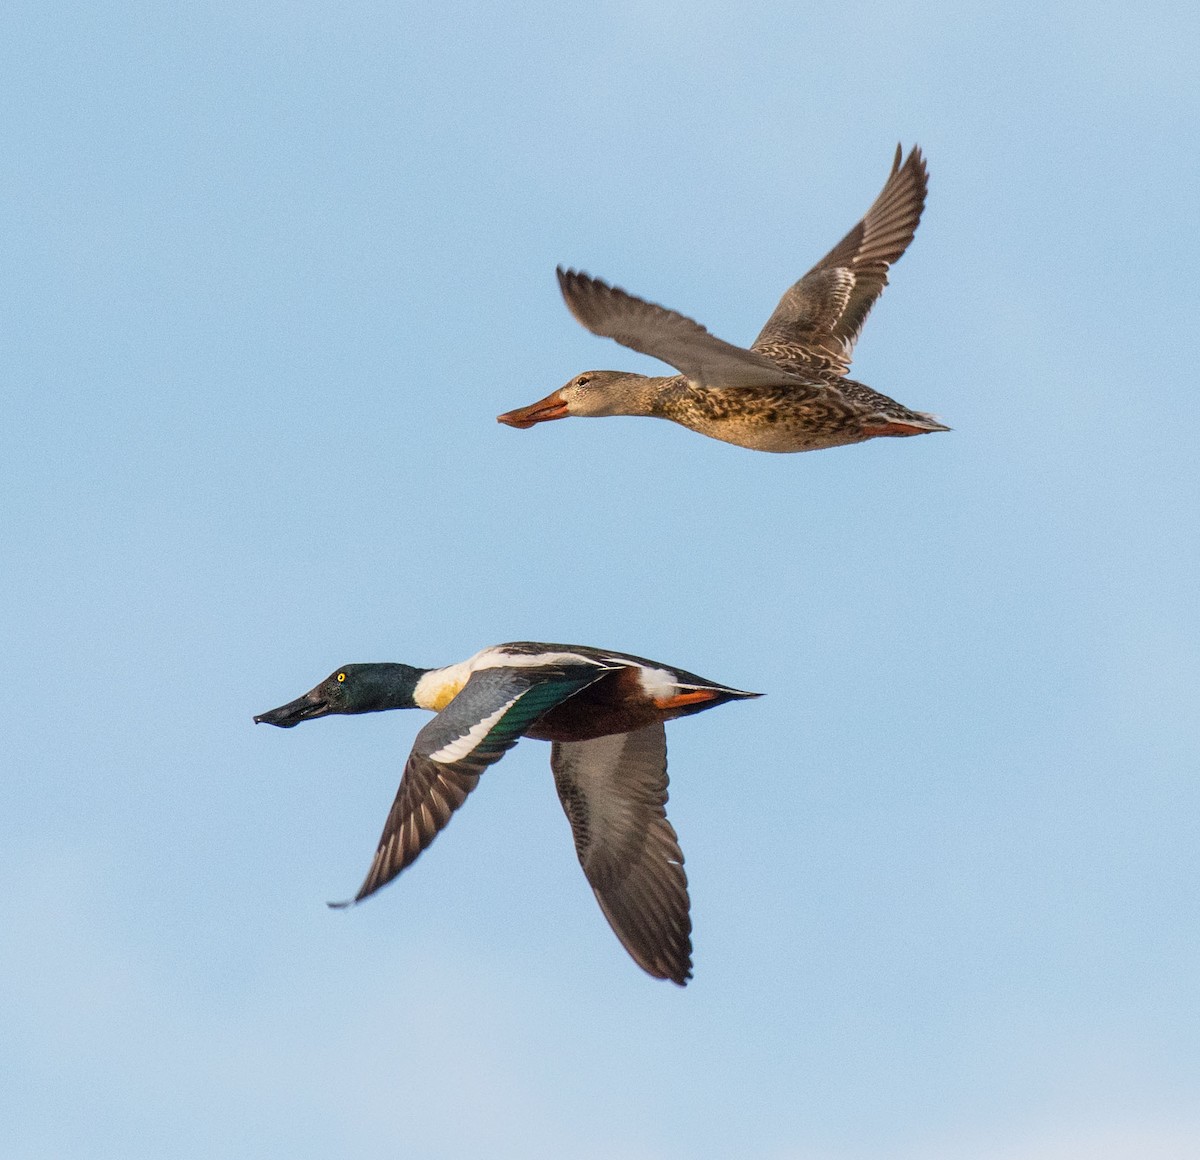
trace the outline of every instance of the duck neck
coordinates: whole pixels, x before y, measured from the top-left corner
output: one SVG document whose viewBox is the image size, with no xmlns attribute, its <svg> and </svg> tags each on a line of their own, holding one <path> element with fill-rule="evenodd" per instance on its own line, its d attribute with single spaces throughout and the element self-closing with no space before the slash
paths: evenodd
<svg viewBox="0 0 1200 1160">
<path fill-rule="evenodd" d="M 374 664 L 366 680 L 361 702 L 361 713 L 397 709 L 415 708 L 418 704 L 414 696 L 416 687 L 421 678 L 428 670 L 391 662 Z"/>
<path fill-rule="evenodd" d="M 662 417 L 666 399 L 670 397 L 681 381 L 681 376 L 647 376 L 631 374 L 611 385 L 611 391 L 613 407 L 609 413 L 616 415 Z"/>
</svg>

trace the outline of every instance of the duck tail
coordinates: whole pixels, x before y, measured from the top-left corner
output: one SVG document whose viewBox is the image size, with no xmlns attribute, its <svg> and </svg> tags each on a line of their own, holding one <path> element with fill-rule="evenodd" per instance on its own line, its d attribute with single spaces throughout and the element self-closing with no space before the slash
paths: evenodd
<svg viewBox="0 0 1200 1160">
<path fill-rule="evenodd" d="M 926 430 L 933 431 L 950 431 L 952 428 L 942 423 L 939 417 L 931 413 L 917 412 L 917 414 L 922 421 Z"/>
<path fill-rule="evenodd" d="M 680 692 L 670 699 L 669 703 L 660 703 L 660 707 L 670 709 L 673 716 L 684 716 L 707 710 L 732 700 L 756 698 L 763 694 L 718 686 L 701 685 L 697 686 L 679 685 Z"/>
<path fill-rule="evenodd" d="M 871 437 L 886 436 L 902 437 L 942 431 L 949 431 L 953 429 L 944 424 L 933 414 L 921 412 L 907 412 L 901 417 L 880 416 L 879 421 L 865 425 Z"/>
</svg>

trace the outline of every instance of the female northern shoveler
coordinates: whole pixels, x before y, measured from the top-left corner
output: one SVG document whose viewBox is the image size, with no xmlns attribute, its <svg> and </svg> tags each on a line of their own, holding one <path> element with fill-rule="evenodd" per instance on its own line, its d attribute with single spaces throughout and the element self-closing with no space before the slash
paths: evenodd
<svg viewBox="0 0 1200 1160">
<path fill-rule="evenodd" d="M 692 320 L 577 271 L 557 269 L 562 295 L 575 318 L 591 332 L 666 362 L 682 374 L 659 378 L 614 371 L 587 371 L 537 403 L 499 415 L 498 421 L 520 428 L 570 416 L 644 415 L 669 419 L 711 437 L 760 451 L 797 452 L 855 443 L 879 436 L 908 436 L 949 429 L 929 414 L 910 410 L 865 385 L 847 378 L 854 345 L 872 306 L 887 283 L 887 270 L 906 250 L 921 217 L 927 188 L 927 170 L 919 148 L 914 148 L 902 165 L 898 146 L 890 177 L 866 216 L 811 271 L 787 291 L 750 350 L 725 343 Z"/>
<path fill-rule="evenodd" d="M 667 792 L 665 721 L 708 709 L 732 699 L 759 696 L 714 683 L 674 667 L 625 654 L 578 646 L 521 642 L 488 647 L 470 659 L 444 668 L 424 669 L 393 663 L 344 665 L 306 695 L 253 719 L 286 728 L 315 717 L 417 707 L 439 713 L 418 733 L 366 879 L 351 904 L 373 894 L 407 867 L 433 840 L 478 782 L 480 774 L 523 736 L 552 741 L 551 766 L 583 870 L 612 929 L 638 965 L 652 975 L 684 985 L 691 974 L 690 915 L 682 852 L 665 812 Z"/>
</svg>

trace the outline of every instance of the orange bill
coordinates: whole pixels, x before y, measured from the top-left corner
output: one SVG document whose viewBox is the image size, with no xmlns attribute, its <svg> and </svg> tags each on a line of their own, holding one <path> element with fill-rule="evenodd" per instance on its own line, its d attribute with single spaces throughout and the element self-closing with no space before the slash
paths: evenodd
<svg viewBox="0 0 1200 1160">
<path fill-rule="evenodd" d="M 519 429 L 526 429 L 540 422 L 568 417 L 568 404 L 559 391 L 555 391 L 539 402 L 499 415 L 497 421 Z"/>
</svg>

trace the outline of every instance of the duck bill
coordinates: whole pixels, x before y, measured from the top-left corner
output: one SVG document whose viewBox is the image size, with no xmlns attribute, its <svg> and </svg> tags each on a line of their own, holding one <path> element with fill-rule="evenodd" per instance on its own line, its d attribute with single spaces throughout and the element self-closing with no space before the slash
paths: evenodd
<svg viewBox="0 0 1200 1160">
<path fill-rule="evenodd" d="M 291 728 L 305 720 L 324 716 L 331 712 L 330 706 L 323 696 L 315 690 L 282 706 L 253 717 L 255 723 L 265 723 L 284 728 Z"/>
<path fill-rule="evenodd" d="M 569 416 L 568 404 L 559 391 L 555 391 L 539 402 L 499 415 L 497 421 L 519 429 L 526 429 L 540 422 L 565 418 Z"/>
</svg>

